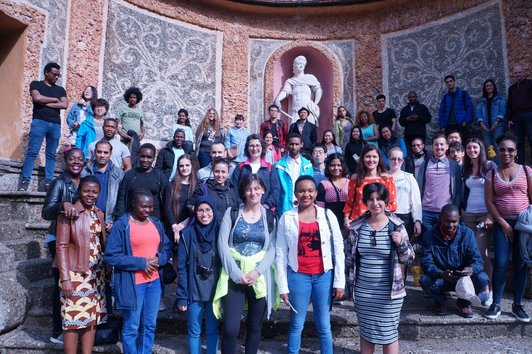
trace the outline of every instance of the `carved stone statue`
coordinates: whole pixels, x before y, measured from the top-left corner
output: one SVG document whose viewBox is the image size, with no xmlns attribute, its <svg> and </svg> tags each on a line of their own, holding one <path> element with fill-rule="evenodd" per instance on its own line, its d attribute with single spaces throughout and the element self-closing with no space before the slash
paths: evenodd
<svg viewBox="0 0 532 354">
<path fill-rule="evenodd" d="M 291 95 L 291 99 L 288 106 L 288 112 L 280 111 L 292 120 L 290 124 L 295 122 L 298 118 L 298 110 L 303 107 L 307 108 L 310 113 L 307 121 L 319 126 L 318 117 L 319 119 L 320 111 L 318 104 L 321 98 L 322 94 L 321 84 L 313 74 L 305 74 L 304 71 L 307 61 L 306 56 L 299 56 L 294 59 L 293 66 L 293 70 L 294 76 L 286 80 L 283 87 L 274 102 L 280 109 L 281 105 L 281 101 Z"/>
</svg>

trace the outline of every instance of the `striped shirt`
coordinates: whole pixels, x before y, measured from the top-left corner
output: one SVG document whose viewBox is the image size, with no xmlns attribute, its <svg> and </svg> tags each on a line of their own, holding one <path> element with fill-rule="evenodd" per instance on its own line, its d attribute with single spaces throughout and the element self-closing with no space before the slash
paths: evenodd
<svg viewBox="0 0 532 354">
<path fill-rule="evenodd" d="M 485 180 L 492 182 L 495 191 L 494 198 L 496 207 L 503 218 L 514 218 L 518 216 L 520 212 L 528 208 L 529 204 L 528 191 L 526 175 L 521 164 L 517 170 L 515 178 L 509 182 L 503 180 L 497 170 L 495 181 L 493 179 L 494 173 L 488 173 Z M 527 166 L 527 171 L 529 176 L 532 176 L 532 168 Z"/>
</svg>

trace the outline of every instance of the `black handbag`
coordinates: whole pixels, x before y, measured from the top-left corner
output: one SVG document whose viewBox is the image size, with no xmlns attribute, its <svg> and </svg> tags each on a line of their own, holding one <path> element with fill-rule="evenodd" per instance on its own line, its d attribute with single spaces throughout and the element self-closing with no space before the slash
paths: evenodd
<svg viewBox="0 0 532 354">
<path fill-rule="evenodd" d="M 163 284 L 172 284 L 177 277 L 177 274 L 171 262 L 166 263 L 163 267 L 161 267 L 162 276 L 162 280 Z"/>
<path fill-rule="evenodd" d="M 111 319 L 107 322 L 97 326 L 94 345 L 96 346 L 110 344 L 115 344 L 119 341 L 120 325 L 120 321 L 117 319 Z"/>
</svg>

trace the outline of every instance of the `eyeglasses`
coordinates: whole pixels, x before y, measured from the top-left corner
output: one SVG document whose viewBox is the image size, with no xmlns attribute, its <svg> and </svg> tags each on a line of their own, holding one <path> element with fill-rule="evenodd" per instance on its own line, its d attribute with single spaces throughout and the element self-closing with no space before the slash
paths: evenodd
<svg viewBox="0 0 532 354">
<path fill-rule="evenodd" d="M 395 158 L 390 158 L 391 162 L 392 161 L 402 162 L 404 160 L 401 158 L 393 157 Z"/>
<path fill-rule="evenodd" d="M 504 153 L 510 153 L 510 154 L 515 152 L 516 150 L 516 148 L 499 148 L 499 152 Z"/>
<path fill-rule="evenodd" d="M 377 245 L 376 234 L 376 230 L 372 230 L 371 233 L 370 237 L 372 238 L 370 240 L 371 246 L 376 247 Z"/>
<path fill-rule="evenodd" d="M 424 144 L 412 144 L 411 147 L 420 147 Z"/>
</svg>

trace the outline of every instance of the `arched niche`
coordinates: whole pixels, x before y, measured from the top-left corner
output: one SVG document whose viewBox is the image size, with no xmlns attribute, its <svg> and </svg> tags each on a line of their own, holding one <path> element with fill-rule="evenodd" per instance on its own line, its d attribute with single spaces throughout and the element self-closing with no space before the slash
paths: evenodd
<svg viewBox="0 0 532 354">
<path fill-rule="evenodd" d="M 271 55 L 266 65 L 265 76 L 265 108 L 274 101 L 286 80 L 293 76 L 293 61 L 297 56 L 302 55 L 307 58 L 307 64 L 304 72 L 315 76 L 321 84 L 323 92 L 322 97 L 319 103 L 320 111 L 320 122 L 318 130 L 318 141 L 321 141 L 321 137 L 324 130 L 331 129 L 333 120 L 333 107 L 338 106 L 340 103 L 343 86 L 343 78 L 342 69 L 337 57 L 326 48 L 319 45 L 314 42 L 304 42 L 300 43 L 296 42 L 287 45 L 280 48 Z M 287 112 L 288 102 L 286 98 L 282 103 L 282 109 Z M 282 119 L 288 123 L 288 118 L 282 115 Z"/>
</svg>

